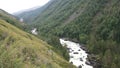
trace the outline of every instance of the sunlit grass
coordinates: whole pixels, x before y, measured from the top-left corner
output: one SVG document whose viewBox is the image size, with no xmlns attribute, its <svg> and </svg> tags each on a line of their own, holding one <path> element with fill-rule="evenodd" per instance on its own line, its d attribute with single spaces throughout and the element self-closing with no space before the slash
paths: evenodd
<svg viewBox="0 0 120 68">
<path fill-rule="evenodd" d="M 0 67 L 3 68 L 69 68 L 70 64 L 61 57 L 54 52 L 52 51 L 52 47 L 50 46 L 45 42 L 39 39 L 34 36 L 19 29 L 4 21 L 5 20 L 0 20 Z"/>
</svg>

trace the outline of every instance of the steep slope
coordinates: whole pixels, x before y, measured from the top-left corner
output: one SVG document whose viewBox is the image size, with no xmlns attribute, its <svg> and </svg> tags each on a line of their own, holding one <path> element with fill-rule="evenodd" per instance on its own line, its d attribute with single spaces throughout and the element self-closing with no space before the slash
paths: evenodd
<svg viewBox="0 0 120 68">
<path fill-rule="evenodd" d="M 56 37 L 67 37 L 78 41 L 78 42 L 86 44 L 88 46 L 86 46 L 90 52 L 96 55 L 97 56 L 93 56 L 97 59 L 92 60 L 94 58 L 90 57 L 93 62 L 94 60 L 101 64 L 97 67 L 102 68 L 116 68 L 120 67 L 120 45 L 120 10 L 119 5 L 120 7 L 120 1 L 118 0 L 52 0 L 53 2 L 42 12 L 34 19 L 32 24 L 31 27 L 35 27 L 38 28 L 39 36 L 44 36 L 45 39 L 50 43 L 55 43 L 52 41 L 56 41 Z"/>
<path fill-rule="evenodd" d="M 58 55 L 52 50 L 54 48 L 52 47 L 45 42 L 28 33 L 25 32 L 12 25 L 10 25 L 12 24 L 6 21 L 8 19 L 2 19 L 4 18 L 0 19 L 0 68 L 74 68 L 74 66 L 73 66 L 63 59 L 64 58 Z"/>
<path fill-rule="evenodd" d="M 1 9 L 0 10 L 0 19 L 2 19 L 11 24 L 18 27 L 19 28 L 23 29 L 25 24 L 24 23 L 17 20 L 15 16 L 12 15 Z"/>
</svg>

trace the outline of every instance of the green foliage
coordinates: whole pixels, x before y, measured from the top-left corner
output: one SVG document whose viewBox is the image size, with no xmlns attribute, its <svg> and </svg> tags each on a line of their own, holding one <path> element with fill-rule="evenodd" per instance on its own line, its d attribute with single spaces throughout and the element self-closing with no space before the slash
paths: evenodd
<svg viewBox="0 0 120 68">
<path fill-rule="evenodd" d="M 0 19 L 0 68 L 69 68 L 70 64 L 66 61 L 62 57 L 57 54 L 52 50 L 54 48 L 52 47 L 45 42 L 28 33 L 25 32 L 17 28 L 5 21 Z M 72 68 L 76 68 L 72 65 L 70 65 L 74 67 Z"/>
<path fill-rule="evenodd" d="M 109 50 L 106 50 L 106 51 L 103 58 L 103 65 L 104 63 L 103 67 L 106 68 L 110 68 L 112 66 L 110 66 L 113 58 L 111 53 L 113 53 Z"/>
<path fill-rule="evenodd" d="M 18 27 L 18 28 L 23 29 L 24 29 L 24 25 L 26 25 L 16 19 L 14 16 L 8 13 L 1 9 L 0 10 L 0 19 L 2 19 L 11 24 Z"/>
<path fill-rule="evenodd" d="M 44 38 L 45 41 L 47 38 L 47 42 L 52 43 L 53 46 L 57 48 L 60 48 L 56 45 L 59 41 L 55 42 L 56 41 L 54 37 L 67 37 L 69 38 L 78 40 L 81 43 L 88 45 L 86 46 L 90 52 L 98 56 L 101 64 L 102 66 L 100 67 L 105 68 L 115 68 L 120 67 L 120 61 L 117 60 L 120 60 L 120 22 L 120 1 L 118 0 L 52 0 L 51 4 L 42 12 L 34 19 L 32 24 L 30 24 L 30 27 L 34 27 L 38 28 L 39 36 L 45 37 Z"/>
<path fill-rule="evenodd" d="M 79 35 L 79 37 L 80 42 L 82 42 L 83 44 L 87 44 L 86 43 L 88 39 L 87 35 L 83 34 Z"/>
</svg>

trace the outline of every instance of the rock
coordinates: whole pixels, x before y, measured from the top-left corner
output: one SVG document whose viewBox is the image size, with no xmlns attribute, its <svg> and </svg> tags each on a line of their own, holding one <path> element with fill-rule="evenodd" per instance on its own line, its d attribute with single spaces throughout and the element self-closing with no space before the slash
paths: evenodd
<svg viewBox="0 0 120 68">
<path fill-rule="evenodd" d="M 72 56 L 70 56 L 70 58 L 75 58 Z"/>
<path fill-rule="evenodd" d="M 73 54 L 80 54 L 78 52 L 74 52 Z"/>
<path fill-rule="evenodd" d="M 81 59 L 80 57 L 80 61 L 83 61 L 82 57 Z"/>
<path fill-rule="evenodd" d="M 80 49 L 77 51 L 82 51 Z"/>
<path fill-rule="evenodd" d="M 88 61 L 84 62 L 88 65 L 90 65 L 92 64 Z"/>
<path fill-rule="evenodd" d="M 73 62 L 69 62 L 72 64 L 73 64 Z"/>
<path fill-rule="evenodd" d="M 82 68 L 81 64 L 78 68 Z"/>
<path fill-rule="evenodd" d="M 70 50 L 72 48 L 67 48 L 67 50 Z"/>
<path fill-rule="evenodd" d="M 85 52 L 88 54 L 90 54 L 90 52 L 88 51 Z"/>
<path fill-rule="evenodd" d="M 80 48 L 86 51 L 87 51 L 87 48 L 83 46 L 80 47 Z"/>
<path fill-rule="evenodd" d="M 100 59 L 97 59 L 97 56 L 93 54 L 89 54 L 91 55 L 88 55 L 88 61 L 90 62 L 90 66 L 91 65 L 95 68 L 101 68 L 101 64 Z"/>
</svg>

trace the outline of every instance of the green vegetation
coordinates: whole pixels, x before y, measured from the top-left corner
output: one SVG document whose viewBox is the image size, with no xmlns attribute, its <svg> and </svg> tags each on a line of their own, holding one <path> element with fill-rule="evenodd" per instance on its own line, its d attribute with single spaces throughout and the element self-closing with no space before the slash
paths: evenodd
<svg viewBox="0 0 120 68">
<path fill-rule="evenodd" d="M 11 15 L 3 10 L 1 8 L 0 11 L 0 19 L 2 19 L 11 24 L 18 27 L 18 28 L 23 29 L 24 29 L 25 24 L 24 23 L 19 21 L 12 15 Z"/>
<path fill-rule="evenodd" d="M 29 24 L 32 23 L 35 18 L 45 9 L 49 6 L 50 3 L 51 5 L 51 0 L 49 3 L 44 6 L 38 7 L 37 6 L 35 10 L 35 8 L 31 8 L 28 12 L 28 10 L 21 12 L 17 12 L 12 15 L 16 15 L 18 19 L 23 18 L 25 20 L 23 21 Z M 34 9 L 34 10 L 33 11 L 33 9 Z"/>
<path fill-rule="evenodd" d="M 52 50 L 54 48 L 50 46 L 45 42 L 28 33 L 25 32 L 12 25 L 5 20 L 4 19 L 0 19 L 0 68 L 76 68 L 63 59 L 63 57 L 62 57 L 57 54 Z"/>
<path fill-rule="evenodd" d="M 100 68 L 116 68 L 120 67 L 120 27 L 120 10 L 119 5 L 120 7 L 120 1 L 118 0 L 52 0 L 51 4 L 42 12 L 34 19 L 32 24 L 30 24 L 30 27 L 34 27 L 38 28 L 38 32 L 40 37 L 45 40 L 50 44 L 57 48 L 61 51 L 62 50 L 54 45 L 57 44 L 53 42 L 56 41 L 57 43 L 59 42 L 55 39 L 59 39 L 59 37 L 65 37 L 77 40 L 81 43 L 87 44 L 86 45 L 87 49 L 93 54 L 95 55 L 96 61 L 99 61 Z M 65 55 L 64 57 L 66 57 Z"/>
</svg>

